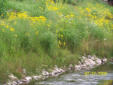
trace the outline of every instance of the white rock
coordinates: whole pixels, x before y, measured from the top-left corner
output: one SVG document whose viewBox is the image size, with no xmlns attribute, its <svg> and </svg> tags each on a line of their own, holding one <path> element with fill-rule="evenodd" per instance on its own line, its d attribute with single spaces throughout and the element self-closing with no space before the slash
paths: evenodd
<svg viewBox="0 0 113 85">
<path fill-rule="evenodd" d="M 87 65 L 86 64 L 82 64 L 81 67 L 81 68 L 86 69 L 87 69 Z"/>
<path fill-rule="evenodd" d="M 59 68 L 59 72 L 61 73 L 65 72 L 63 69 Z"/>
<path fill-rule="evenodd" d="M 39 76 L 32 76 L 32 78 L 41 79 L 42 79 L 43 76 L 41 75 L 37 75 Z"/>
<path fill-rule="evenodd" d="M 23 83 L 27 84 L 31 82 L 32 78 L 33 77 L 28 76 L 23 79 L 22 80 Z"/>
<path fill-rule="evenodd" d="M 104 63 L 107 62 L 107 58 L 104 58 L 103 61 Z"/>
<path fill-rule="evenodd" d="M 16 77 L 12 74 L 11 73 L 8 77 L 13 81 L 17 81 L 19 79 Z"/>
<path fill-rule="evenodd" d="M 24 72 L 22 73 L 26 75 L 27 74 L 26 69 L 21 70 Z"/>
<path fill-rule="evenodd" d="M 93 58 L 96 59 L 97 58 L 96 55 L 93 55 Z"/>
<path fill-rule="evenodd" d="M 87 59 L 84 61 L 87 66 L 88 66 L 92 65 L 90 64 L 89 59 Z"/>
<path fill-rule="evenodd" d="M 6 84 L 3 85 L 17 85 L 19 84 L 15 81 L 10 81 Z"/>
<path fill-rule="evenodd" d="M 28 76 L 24 78 L 29 81 L 32 80 L 32 77 Z"/>
<path fill-rule="evenodd" d="M 93 57 L 90 55 L 88 55 L 88 59 L 91 59 Z"/>
<path fill-rule="evenodd" d="M 75 70 L 81 70 L 81 65 L 75 65 Z"/>
<path fill-rule="evenodd" d="M 18 85 L 20 85 L 24 83 L 20 80 L 16 81 L 18 82 Z"/>
<path fill-rule="evenodd" d="M 17 85 L 18 84 L 15 80 L 14 82 L 13 80 L 12 85 Z"/>
<path fill-rule="evenodd" d="M 38 80 L 42 78 L 39 76 L 33 76 L 31 77 L 35 80 Z"/>
<path fill-rule="evenodd" d="M 57 67 L 57 65 L 55 65 L 55 67 L 53 71 L 51 73 L 52 76 L 57 76 L 62 73 L 65 72 L 63 69 Z"/>
<path fill-rule="evenodd" d="M 82 64 L 79 60 L 79 65 L 83 65 Z"/>
<path fill-rule="evenodd" d="M 95 57 L 93 56 L 92 55 L 91 60 L 95 61 Z"/>
<path fill-rule="evenodd" d="M 84 56 L 82 56 L 82 58 L 83 60 L 88 59 Z"/>
<path fill-rule="evenodd" d="M 57 76 L 66 71 L 62 69 L 57 67 L 56 65 L 54 69 L 51 73 L 50 72 L 51 76 Z"/>
<path fill-rule="evenodd" d="M 54 70 L 55 71 L 59 73 L 60 71 L 58 67 L 57 66 L 56 64 Z"/>
<path fill-rule="evenodd" d="M 72 70 L 73 69 L 73 65 L 71 64 L 70 63 L 68 70 Z"/>
<path fill-rule="evenodd" d="M 58 76 L 59 75 L 57 71 L 52 71 L 51 74 L 51 76 Z"/>
<path fill-rule="evenodd" d="M 42 72 L 43 77 L 44 76 L 49 76 L 49 72 L 48 72 L 44 70 Z"/>
<path fill-rule="evenodd" d="M 91 59 L 89 59 L 90 64 L 94 66 L 96 63 Z"/>
<path fill-rule="evenodd" d="M 101 65 L 102 63 L 101 59 L 97 58 L 96 57 L 96 61 L 97 65 Z"/>
</svg>

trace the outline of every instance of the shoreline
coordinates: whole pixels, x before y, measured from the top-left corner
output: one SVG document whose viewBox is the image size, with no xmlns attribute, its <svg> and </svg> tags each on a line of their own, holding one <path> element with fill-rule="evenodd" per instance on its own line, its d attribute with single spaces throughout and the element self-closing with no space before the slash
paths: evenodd
<svg viewBox="0 0 113 85">
<path fill-rule="evenodd" d="M 93 56 L 89 55 L 86 57 L 87 56 L 82 56 L 81 59 L 77 65 L 74 65 L 70 64 L 69 67 L 65 67 L 65 66 L 62 68 L 57 67 L 57 65 L 55 65 L 54 69 L 50 72 L 49 72 L 44 69 L 43 69 L 41 74 L 39 75 L 26 76 L 22 79 L 19 80 L 16 76 L 12 74 L 8 75 L 9 79 L 7 83 L 2 85 L 17 85 L 28 84 L 32 82 L 33 81 L 42 81 L 46 79 L 56 77 L 63 74 L 67 72 L 74 71 L 86 70 L 90 70 L 96 67 L 106 63 L 108 60 L 105 58 L 101 59 L 95 56 L 96 55 Z M 26 72 L 25 69 L 24 72 Z"/>
</svg>

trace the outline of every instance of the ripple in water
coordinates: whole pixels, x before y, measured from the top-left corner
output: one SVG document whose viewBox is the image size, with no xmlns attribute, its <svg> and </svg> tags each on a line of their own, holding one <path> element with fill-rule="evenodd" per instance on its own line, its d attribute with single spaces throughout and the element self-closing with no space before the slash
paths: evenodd
<svg viewBox="0 0 113 85">
<path fill-rule="evenodd" d="M 49 79 L 45 81 L 40 82 L 36 82 L 35 85 L 113 85 L 113 64 L 111 63 L 107 63 L 109 64 L 103 65 L 92 70 L 91 71 L 91 72 L 95 72 L 99 71 L 100 72 L 107 72 L 107 75 L 84 75 L 84 72 L 78 72 L 66 74 L 61 76 L 57 78 Z"/>
</svg>

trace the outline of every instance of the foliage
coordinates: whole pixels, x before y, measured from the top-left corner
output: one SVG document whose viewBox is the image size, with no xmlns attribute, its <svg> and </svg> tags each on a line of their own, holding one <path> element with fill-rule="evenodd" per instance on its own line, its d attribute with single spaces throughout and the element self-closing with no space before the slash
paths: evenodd
<svg viewBox="0 0 113 85">
<path fill-rule="evenodd" d="M 1 59 L 0 66 L 0 75 L 4 77 L 0 81 L 1 82 L 5 79 L 7 78 L 7 74 L 12 73 L 13 73 L 21 77 L 22 75 L 21 71 L 23 68 L 27 69 L 29 76 L 33 73 L 40 73 L 41 69 L 44 68 L 51 68 L 56 64 L 60 66 L 77 63 L 77 62 L 81 55 L 86 54 L 95 54 L 101 57 L 105 56 L 109 57 L 113 55 L 113 22 L 112 20 L 113 16 L 113 11 L 111 7 L 110 7 L 106 4 L 98 0 L 94 1 L 95 0 L 80 0 L 76 2 L 76 5 L 72 5 L 68 4 L 69 3 L 73 3 L 73 0 L 66 0 L 67 3 L 64 4 L 60 2 L 55 3 L 53 0 L 25 0 L 21 1 L 13 0 L 9 0 L 7 5 L 5 5 L 7 4 L 0 3 L 5 6 L 0 5 L 2 9 L 0 12 L 2 17 L 2 14 L 7 14 L 7 18 L 1 19 L 0 22 L 0 61 Z M 6 6 L 10 9 L 6 12 Z M 80 2 L 83 1 L 83 3 Z M 38 72 L 37 70 L 38 67 Z"/>
<path fill-rule="evenodd" d="M 7 4 L 7 0 L 0 0 L 0 16 L 4 17 L 5 16 L 6 16 Z"/>
</svg>

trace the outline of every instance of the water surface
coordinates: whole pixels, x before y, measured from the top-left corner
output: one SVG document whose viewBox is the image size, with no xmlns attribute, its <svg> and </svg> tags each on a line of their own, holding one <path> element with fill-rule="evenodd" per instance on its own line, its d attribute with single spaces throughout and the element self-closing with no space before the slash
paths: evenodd
<svg viewBox="0 0 113 85">
<path fill-rule="evenodd" d="M 91 70 L 92 71 L 83 71 L 70 73 L 59 76 L 61 77 L 53 78 L 43 81 L 34 83 L 36 84 L 34 85 L 113 85 L 113 62 L 109 62 L 109 63 L 102 65 L 96 68 Z"/>
</svg>

